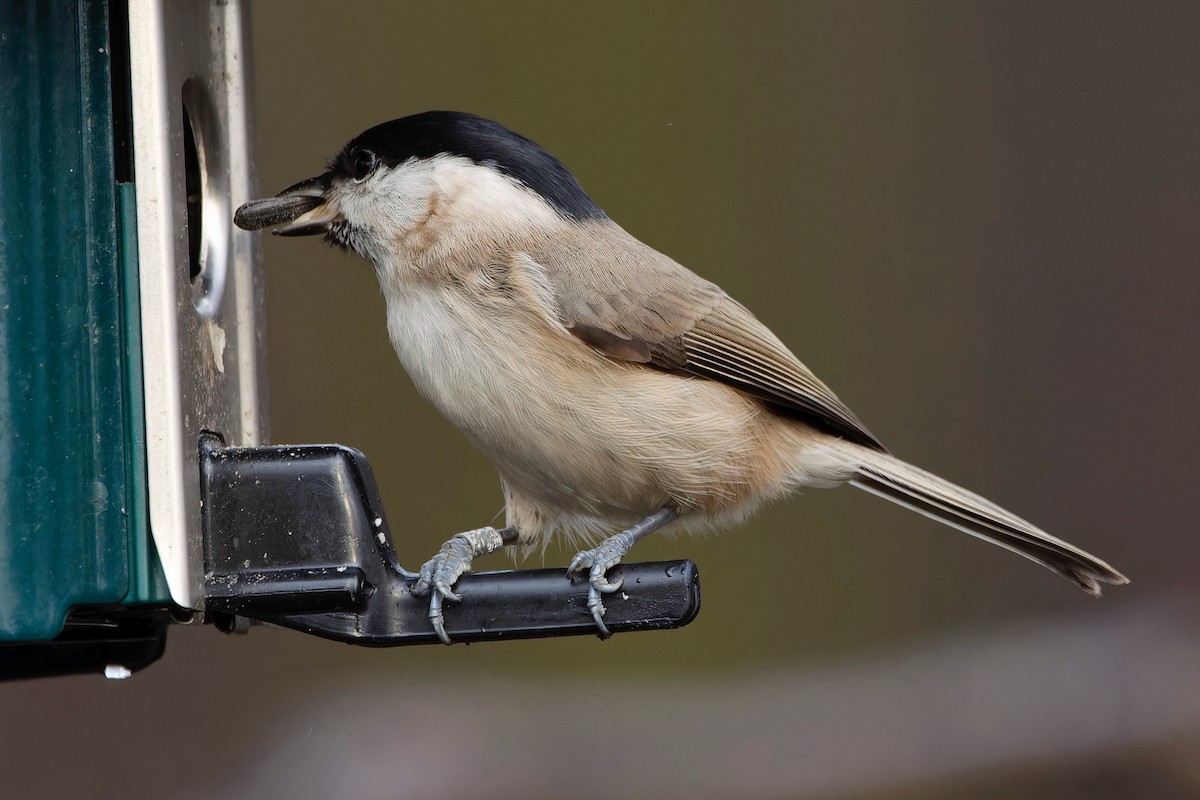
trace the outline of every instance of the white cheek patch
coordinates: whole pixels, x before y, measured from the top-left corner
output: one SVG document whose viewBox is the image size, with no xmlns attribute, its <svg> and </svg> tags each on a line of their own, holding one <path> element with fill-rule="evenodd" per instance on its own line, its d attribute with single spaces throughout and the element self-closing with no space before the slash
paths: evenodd
<svg viewBox="0 0 1200 800">
<path fill-rule="evenodd" d="M 407 235 L 427 219 L 431 199 L 436 189 L 429 162 L 409 161 L 395 167 L 381 166 L 363 182 L 344 181 L 338 194 L 338 204 L 350 230 L 347 243 L 367 259 L 378 262 L 394 244 L 395 240 Z"/>
<path fill-rule="evenodd" d="M 411 268 L 421 272 L 446 258 L 450 252 L 472 252 L 487 241 L 511 241 L 515 235 L 551 230 L 562 224 L 562 218 L 544 199 L 528 188 L 494 170 L 458 156 L 439 156 L 429 159 L 414 159 L 393 167 L 381 166 L 361 184 L 345 180 L 337 190 L 337 202 L 349 226 L 341 240 L 381 270 L 381 275 Z"/>
<path fill-rule="evenodd" d="M 435 166 L 435 177 L 445 205 L 452 205 L 455 220 L 470 224 L 479 229 L 497 228 L 507 232 L 546 229 L 560 225 L 563 220 L 548 202 L 531 189 L 490 167 L 482 166 L 461 157 L 439 157 L 429 162 Z"/>
</svg>

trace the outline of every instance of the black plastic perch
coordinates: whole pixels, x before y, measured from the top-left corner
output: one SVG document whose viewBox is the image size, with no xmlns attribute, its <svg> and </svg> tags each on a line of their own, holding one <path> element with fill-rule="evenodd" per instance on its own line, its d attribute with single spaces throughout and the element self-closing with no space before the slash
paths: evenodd
<svg viewBox="0 0 1200 800">
<path fill-rule="evenodd" d="M 369 463 L 361 452 L 339 445 L 315 445 L 224 448 L 216 436 L 206 436 L 201 442 L 206 604 L 211 613 L 266 622 L 345 642 L 373 646 L 440 643 L 428 618 L 428 599 L 412 596 L 407 572 L 397 562 L 388 523 Z M 597 632 L 587 605 L 587 579 L 568 580 L 562 568 L 477 573 L 463 576 L 457 585 L 464 600 L 443 605 L 447 633 L 456 642 L 593 634 Z M 698 613 L 701 598 L 696 564 L 686 561 L 625 564 L 614 569 L 612 578 L 625 577 L 623 590 L 606 597 L 606 624 L 614 632 L 676 628 L 688 624 Z"/>
</svg>

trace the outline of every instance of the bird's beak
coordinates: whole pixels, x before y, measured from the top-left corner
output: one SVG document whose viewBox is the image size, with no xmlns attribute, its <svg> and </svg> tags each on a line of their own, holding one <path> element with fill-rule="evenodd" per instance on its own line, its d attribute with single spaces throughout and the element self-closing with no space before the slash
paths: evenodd
<svg viewBox="0 0 1200 800">
<path fill-rule="evenodd" d="M 283 236 L 301 236 L 327 233 L 340 216 L 327 203 L 328 193 L 332 185 L 332 173 L 328 172 L 298 183 L 280 192 L 276 197 L 251 201 L 238 208 L 234 216 L 234 222 L 240 228 L 251 232 L 282 224 L 274 233 Z"/>
</svg>

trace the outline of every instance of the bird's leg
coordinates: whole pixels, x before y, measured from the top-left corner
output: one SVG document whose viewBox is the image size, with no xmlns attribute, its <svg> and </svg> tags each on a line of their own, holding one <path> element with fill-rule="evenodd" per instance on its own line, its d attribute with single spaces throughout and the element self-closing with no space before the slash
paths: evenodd
<svg viewBox="0 0 1200 800">
<path fill-rule="evenodd" d="M 614 583 L 608 582 L 606 572 L 619 563 L 637 541 L 679 517 L 679 512 L 671 508 L 663 508 L 622 532 L 605 539 L 594 548 L 578 552 L 567 569 L 568 578 L 573 578 L 583 570 L 590 569 L 589 578 L 590 585 L 587 606 L 591 612 L 602 639 L 612 635 L 603 621 L 605 608 L 600 595 L 618 591 L 623 583 L 623 579 Z"/>
<path fill-rule="evenodd" d="M 448 645 L 453 643 L 445 630 L 442 609 L 443 599 L 459 602 L 462 596 L 455 592 L 452 587 L 459 577 L 470 570 L 474 557 L 494 552 L 502 547 L 516 542 L 519 534 L 515 528 L 496 529 L 491 526 L 457 534 L 444 543 L 437 554 L 422 566 L 411 589 L 412 594 L 419 596 L 430 594 L 429 618 L 440 640 Z"/>
</svg>

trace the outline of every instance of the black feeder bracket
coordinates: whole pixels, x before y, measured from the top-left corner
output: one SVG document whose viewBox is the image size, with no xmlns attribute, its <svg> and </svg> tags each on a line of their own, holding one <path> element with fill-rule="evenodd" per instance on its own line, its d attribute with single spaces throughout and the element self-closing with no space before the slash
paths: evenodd
<svg viewBox="0 0 1200 800">
<path fill-rule="evenodd" d="M 374 647 L 440 643 L 428 617 L 429 600 L 410 593 L 412 571 L 404 570 L 397 559 L 389 523 L 367 458 L 360 451 L 340 445 L 223 447 L 219 436 L 205 435 L 200 442 L 205 605 L 209 616 L 226 630 L 244 629 L 246 620 L 269 623 L 344 642 Z M 597 633 L 587 605 L 587 579 L 569 580 L 562 568 L 471 573 L 458 579 L 463 601 L 443 604 L 446 631 L 456 643 Z M 610 577 L 624 577 L 623 589 L 605 597 L 606 623 L 612 632 L 679 628 L 694 619 L 700 607 L 699 577 L 693 561 L 620 564 Z"/>
</svg>

